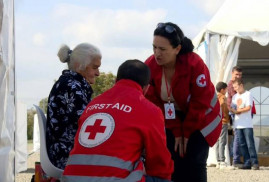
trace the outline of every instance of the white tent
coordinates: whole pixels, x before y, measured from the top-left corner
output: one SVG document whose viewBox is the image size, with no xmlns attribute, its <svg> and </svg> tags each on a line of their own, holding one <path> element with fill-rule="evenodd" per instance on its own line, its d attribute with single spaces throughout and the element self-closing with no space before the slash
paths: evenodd
<svg viewBox="0 0 269 182">
<path fill-rule="evenodd" d="M 269 86 L 269 45 L 268 47 L 269 40 L 269 0 L 226 0 L 222 6 L 202 31 L 192 40 L 195 47 L 195 51 L 201 56 L 207 65 L 210 71 L 211 80 L 215 84 L 220 81 L 228 83 L 231 77 L 231 71 L 233 66 L 238 65 L 251 69 L 251 71 L 245 70 L 249 73 L 247 89 L 251 89 L 255 86 Z M 209 156 L 208 163 L 215 163 L 215 156 L 211 153 Z M 262 107 L 258 107 L 258 112 L 261 112 Z M 252 67 L 261 68 L 256 71 Z M 254 72 L 257 74 L 250 74 L 250 72 Z M 243 75 L 245 75 L 245 71 L 244 71 Z"/>
<path fill-rule="evenodd" d="M 269 4 L 269 0 L 226 0 L 222 6 L 212 19 L 200 33 L 194 38 L 193 42 L 197 51 L 204 59 L 210 70 L 211 76 L 213 83 L 220 81 L 229 82 L 232 67 L 237 64 L 239 47 L 242 40 L 249 40 L 257 42 L 260 46 L 266 46 L 269 42 Z M 249 45 L 253 47 L 253 44 Z"/>
<path fill-rule="evenodd" d="M 25 150 L 22 149 L 25 148 L 25 141 L 23 141 L 23 137 L 18 136 L 26 136 L 26 127 L 25 112 L 21 112 L 17 114 L 16 102 L 15 77 L 15 56 L 14 52 L 15 48 L 14 27 L 14 0 L 0 0 L 0 159 L 1 163 L 0 168 L 0 182 L 11 182 L 15 180 L 15 171 L 17 172 L 25 169 Z M 20 131 L 15 133 L 15 128 L 20 126 Z M 23 123 L 16 122 L 16 114 L 19 118 L 18 121 L 23 121 Z M 23 108 L 23 105 L 19 105 L 17 106 Z M 15 155 L 16 157 L 16 166 L 15 163 Z M 20 150 L 16 150 L 20 147 Z M 21 111 L 25 110 L 25 106 L 23 110 Z"/>
</svg>

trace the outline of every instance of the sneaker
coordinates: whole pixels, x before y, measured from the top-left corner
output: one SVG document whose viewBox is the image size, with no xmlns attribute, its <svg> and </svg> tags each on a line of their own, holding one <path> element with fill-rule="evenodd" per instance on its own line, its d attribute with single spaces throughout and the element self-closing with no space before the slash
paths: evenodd
<svg viewBox="0 0 269 182">
<path fill-rule="evenodd" d="M 251 169 L 251 166 L 242 165 L 244 166 L 238 168 L 240 169 L 247 170 Z"/>
<path fill-rule="evenodd" d="M 218 169 L 220 169 L 220 162 L 217 162 L 216 167 Z"/>
<path fill-rule="evenodd" d="M 233 164 L 234 168 L 236 168 L 241 169 L 243 166 L 243 164 L 239 163 L 235 163 Z"/>
<path fill-rule="evenodd" d="M 219 169 L 223 169 L 227 168 L 227 163 L 225 162 L 220 162 Z"/>
<path fill-rule="evenodd" d="M 233 166 L 227 166 L 227 169 L 231 170 L 235 170 L 236 168 Z"/>
<path fill-rule="evenodd" d="M 259 170 L 259 165 L 257 164 L 253 164 L 251 168 L 253 170 Z"/>
</svg>

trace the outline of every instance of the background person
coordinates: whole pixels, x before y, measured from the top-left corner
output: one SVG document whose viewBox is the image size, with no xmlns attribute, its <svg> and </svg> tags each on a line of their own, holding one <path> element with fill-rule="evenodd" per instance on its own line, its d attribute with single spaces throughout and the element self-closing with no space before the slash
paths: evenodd
<svg viewBox="0 0 269 182">
<path fill-rule="evenodd" d="M 236 110 L 232 108 L 231 111 L 235 114 L 234 125 L 235 130 L 237 135 L 238 135 L 239 141 L 240 150 L 243 156 L 244 161 L 244 165 L 239 168 L 244 169 L 251 169 L 258 170 L 259 168 L 258 160 L 256 151 L 255 146 L 253 131 L 253 125 L 252 121 L 251 110 L 253 102 L 253 98 L 250 92 L 244 89 L 244 84 L 242 79 L 237 79 L 233 81 L 233 85 L 234 89 L 237 93 L 232 97 L 232 105 L 236 105 Z"/>
<path fill-rule="evenodd" d="M 76 135 L 74 147 L 70 154 L 67 165 L 63 174 L 63 181 L 69 182 L 86 181 L 121 181 L 132 182 L 139 181 L 164 182 L 169 180 L 173 171 L 173 162 L 170 154 L 166 147 L 166 138 L 164 128 L 164 119 L 161 110 L 145 98 L 144 95 L 147 91 L 150 78 L 150 70 L 144 63 L 138 60 L 127 60 L 119 67 L 116 80 L 116 84 L 110 89 L 94 99 L 89 104 L 82 115 L 79 120 L 79 128 Z M 145 171 L 148 176 L 143 176 L 143 163 L 140 156 L 145 152 Z"/>
<path fill-rule="evenodd" d="M 217 94 L 218 99 L 220 104 L 223 116 L 222 120 L 222 128 L 220 136 L 218 140 L 215 145 L 216 147 L 216 159 L 218 163 L 217 166 L 218 168 L 223 169 L 227 167 L 227 163 L 225 161 L 225 146 L 227 142 L 228 134 L 229 115 L 229 111 L 227 107 L 227 99 L 225 95 L 227 91 L 227 84 L 223 82 L 218 82 L 216 86 Z"/>
<path fill-rule="evenodd" d="M 228 90 L 227 105 L 230 112 L 230 119 L 231 125 L 233 125 L 234 119 L 234 113 L 230 111 L 232 110 L 231 106 L 232 98 L 236 93 L 236 92 L 233 87 L 233 81 L 236 79 L 241 79 L 242 77 L 242 68 L 238 66 L 234 66 L 232 69 L 232 74 L 231 79 L 228 84 Z M 237 168 L 240 167 L 242 167 L 242 163 L 240 159 L 241 154 L 240 149 L 239 143 L 239 139 L 237 135 L 235 129 L 233 132 L 233 139 L 231 139 L 232 145 L 232 149 L 230 153 L 232 153 L 233 161 L 233 166 Z M 235 104 L 233 109 L 236 109 L 236 105 Z"/>
<path fill-rule="evenodd" d="M 87 105 L 91 100 L 91 96 L 93 92 L 90 84 L 95 84 L 95 77 L 99 76 L 99 68 L 101 64 L 101 53 L 97 47 L 87 43 L 83 43 L 76 46 L 73 51 L 66 45 L 64 45 L 59 49 L 58 54 L 60 61 L 68 64 L 68 69 L 63 71 L 62 74 L 53 86 L 48 99 L 46 138 L 48 153 L 48 155 L 52 163 L 59 168 L 64 169 L 69 153 L 73 147 L 74 139 L 78 126 L 78 119 L 83 112 Z"/>
<path fill-rule="evenodd" d="M 165 121 L 167 140 L 167 146 L 172 155 L 175 165 L 175 170 L 172 176 L 172 181 L 207 181 L 206 164 L 209 150 L 209 146 L 213 146 L 218 139 L 221 129 L 221 117 L 220 106 L 216 95 L 214 86 L 211 81 L 209 71 L 207 67 L 199 56 L 193 52 L 193 45 L 190 39 L 186 38 L 181 29 L 175 24 L 169 22 L 167 23 L 159 23 L 154 31 L 153 44 L 153 49 L 154 55 L 150 56 L 145 62 L 150 68 L 152 73 L 149 90 L 146 97 L 161 108 L 165 116 Z"/>
</svg>

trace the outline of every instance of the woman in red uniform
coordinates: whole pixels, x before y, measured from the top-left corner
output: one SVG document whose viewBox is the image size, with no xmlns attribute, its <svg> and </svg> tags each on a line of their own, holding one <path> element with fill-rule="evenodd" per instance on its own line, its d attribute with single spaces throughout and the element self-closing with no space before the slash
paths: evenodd
<svg viewBox="0 0 269 182">
<path fill-rule="evenodd" d="M 206 164 L 208 155 L 209 147 L 214 145 L 218 138 L 221 130 L 221 112 L 218 100 L 216 96 L 215 89 L 210 79 L 209 70 L 201 58 L 193 52 L 193 44 L 183 33 L 181 29 L 175 24 L 169 22 L 167 23 L 159 23 L 154 31 L 153 46 L 154 55 L 150 56 L 145 63 L 151 68 L 151 79 L 149 91 L 147 93 L 147 98 L 161 108 L 165 117 L 165 121 L 167 140 L 167 146 L 172 155 L 175 166 L 175 170 L 171 180 L 176 181 L 207 181 Z"/>
</svg>

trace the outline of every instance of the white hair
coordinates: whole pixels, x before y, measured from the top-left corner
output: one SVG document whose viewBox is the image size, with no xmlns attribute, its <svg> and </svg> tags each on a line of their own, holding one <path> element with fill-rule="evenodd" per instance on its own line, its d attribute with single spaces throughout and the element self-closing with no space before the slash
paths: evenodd
<svg viewBox="0 0 269 182">
<path fill-rule="evenodd" d="M 66 61 L 69 69 L 73 71 L 84 71 L 86 68 L 94 59 L 99 58 L 101 59 L 102 56 L 100 50 L 96 47 L 95 46 L 88 43 L 81 43 L 75 47 L 73 51 L 66 45 L 62 45 L 57 54 L 61 62 L 65 63 Z M 78 65 L 78 67 L 74 66 L 77 65 Z"/>
</svg>

